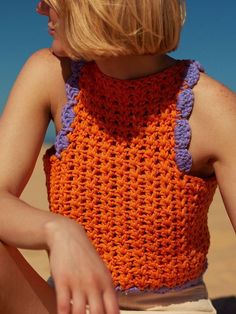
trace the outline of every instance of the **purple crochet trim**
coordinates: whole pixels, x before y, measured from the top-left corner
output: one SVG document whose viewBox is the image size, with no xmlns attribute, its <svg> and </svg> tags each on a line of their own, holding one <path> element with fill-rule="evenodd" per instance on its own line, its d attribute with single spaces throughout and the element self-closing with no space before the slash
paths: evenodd
<svg viewBox="0 0 236 314">
<path fill-rule="evenodd" d="M 81 62 L 72 62 L 71 66 L 72 68 L 72 74 L 71 76 L 66 83 L 67 102 L 64 107 L 61 114 L 62 128 L 58 134 L 57 134 L 54 146 L 55 146 L 55 154 L 57 158 L 60 158 L 61 154 L 61 152 L 67 148 L 69 144 L 68 137 L 67 139 L 67 134 L 72 131 L 71 125 L 75 117 L 75 114 L 73 108 L 77 102 L 76 97 L 77 96 L 79 92 L 78 81 L 80 75 L 80 71 L 83 65 L 84 65 L 84 61 L 79 61 Z"/>
<path fill-rule="evenodd" d="M 176 162 L 178 167 L 180 171 L 189 172 L 192 166 L 192 157 L 188 150 L 191 138 L 191 130 L 188 119 L 192 111 L 194 102 L 194 95 L 192 89 L 198 81 L 200 77 L 200 72 L 204 70 L 198 61 L 191 61 L 188 65 L 184 80 L 184 82 L 177 100 L 177 109 L 179 113 L 176 123 L 175 131 L 175 141 L 176 145 L 175 149 L 176 155 Z"/>
<path fill-rule="evenodd" d="M 189 281 L 186 283 L 182 285 L 171 288 L 164 287 L 159 289 L 155 290 L 148 289 L 143 291 L 139 289 L 136 287 L 132 287 L 127 290 L 123 290 L 118 286 L 116 287 L 116 291 L 125 293 L 126 295 L 138 293 L 149 293 L 164 294 L 170 292 L 182 291 L 182 290 L 198 285 L 203 282 L 203 280 L 201 276 L 200 278 L 199 278 Z"/>
</svg>

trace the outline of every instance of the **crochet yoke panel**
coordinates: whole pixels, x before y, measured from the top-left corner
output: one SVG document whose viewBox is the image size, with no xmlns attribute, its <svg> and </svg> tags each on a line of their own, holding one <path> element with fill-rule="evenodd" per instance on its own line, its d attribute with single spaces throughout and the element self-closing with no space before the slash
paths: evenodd
<svg viewBox="0 0 236 314">
<path fill-rule="evenodd" d="M 194 284 L 206 269 L 206 256 L 209 244 L 209 237 L 207 225 L 207 212 L 213 196 L 216 185 L 215 179 L 202 179 L 188 175 L 180 170 L 189 144 L 189 139 L 182 141 L 183 133 L 180 124 L 190 115 L 193 102 L 193 97 L 189 91 L 198 80 L 196 75 L 199 65 L 185 60 L 155 75 L 137 80 L 122 81 L 105 76 L 93 62 L 83 65 L 77 74 L 70 103 L 63 113 L 68 119 L 58 137 L 54 148 L 48 151 L 44 159 L 49 201 L 51 211 L 71 218 L 82 224 L 98 252 L 107 265 L 111 272 L 114 283 L 118 290 L 153 290 L 162 293 L 172 289 L 178 289 Z M 188 171 L 189 161 L 182 167 Z"/>
<path fill-rule="evenodd" d="M 193 87 L 197 84 L 200 76 L 200 72 L 204 72 L 204 70 L 198 61 L 190 61 L 177 99 L 177 103 L 176 107 L 178 111 L 178 116 L 176 120 L 175 133 L 175 141 L 176 161 L 180 171 L 189 172 L 192 166 L 192 157 L 189 152 L 188 149 L 191 139 L 191 129 L 188 120 L 192 112 L 194 101 Z M 81 72 L 81 70 L 85 63 L 83 60 L 79 62 L 72 62 L 72 75 L 66 84 L 66 92 L 68 101 L 67 102 L 63 109 L 61 118 L 63 127 L 57 136 L 55 144 L 56 155 L 59 159 L 62 152 L 69 146 L 68 134 L 73 131 L 72 124 L 76 116 L 74 108 L 77 103 L 77 97 L 79 93 L 79 79 Z"/>
</svg>

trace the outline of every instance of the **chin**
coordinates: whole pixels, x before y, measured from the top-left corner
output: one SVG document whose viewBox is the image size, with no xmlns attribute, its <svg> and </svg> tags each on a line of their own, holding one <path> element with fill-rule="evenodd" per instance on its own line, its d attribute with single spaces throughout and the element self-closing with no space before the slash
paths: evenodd
<svg viewBox="0 0 236 314">
<path fill-rule="evenodd" d="M 66 53 L 55 51 L 52 49 L 52 53 L 56 56 L 61 58 L 64 57 L 68 57 L 68 55 Z"/>
<path fill-rule="evenodd" d="M 60 45 L 53 43 L 51 47 L 51 52 L 52 50 L 53 54 L 59 57 L 68 57 L 68 55 L 65 51 Z"/>
</svg>

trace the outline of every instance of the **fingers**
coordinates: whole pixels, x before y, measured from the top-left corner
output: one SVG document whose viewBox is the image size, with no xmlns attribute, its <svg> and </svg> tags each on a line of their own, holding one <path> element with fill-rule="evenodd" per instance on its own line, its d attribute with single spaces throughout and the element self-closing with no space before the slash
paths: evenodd
<svg viewBox="0 0 236 314">
<path fill-rule="evenodd" d="M 92 314 L 105 314 L 109 312 L 106 312 L 104 307 L 102 294 L 99 292 L 95 292 L 91 294 L 90 294 L 88 302 L 89 306 L 89 313 Z"/>
<path fill-rule="evenodd" d="M 89 314 L 120 314 L 117 298 L 113 290 L 112 292 L 107 292 L 103 294 L 98 293 L 96 294 L 90 294 L 90 297 L 88 301 L 89 309 Z M 80 312 L 75 312 L 75 314 L 79 313 L 80 314 Z"/>
<path fill-rule="evenodd" d="M 70 314 L 71 312 L 71 297 L 69 289 L 67 287 L 63 287 L 63 286 L 57 289 L 57 302 L 58 314 Z"/>
<path fill-rule="evenodd" d="M 74 278 L 71 280 L 65 276 L 61 275 L 59 280 L 55 280 L 56 289 L 57 293 L 57 302 L 58 314 L 119 314 L 118 298 L 117 297 L 112 281 L 110 277 L 103 274 L 103 279 L 99 280 L 94 276 L 86 276 L 86 281 L 80 282 L 82 281 Z"/>
<path fill-rule="evenodd" d="M 76 291 L 72 297 L 72 314 L 86 314 L 86 298 L 84 294 L 78 293 L 78 291 Z"/>
<path fill-rule="evenodd" d="M 110 314 L 118 314 L 120 313 L 118 303 L 118 299 L 113 287 L 112 291 L 105 292 L 103 296 L 104 303 L 105 313 Z"/>
<path fill-rule="evenodd" d="M 58 306 L 58 314 L 86 314 L 86 298 L 84 295 L 77 293 L 74 294 L 71 301 L 69 290 L 65 289 L 60 289 L 57 294 Z M 113 293 L 104 293 L 103 297 L 100 293 L 92 293 L 89 297 L 88 302 L 89 310 L 89 314 L 119 314 L 119 309 L 118 305 L 117 300 Z"/>
</svg>

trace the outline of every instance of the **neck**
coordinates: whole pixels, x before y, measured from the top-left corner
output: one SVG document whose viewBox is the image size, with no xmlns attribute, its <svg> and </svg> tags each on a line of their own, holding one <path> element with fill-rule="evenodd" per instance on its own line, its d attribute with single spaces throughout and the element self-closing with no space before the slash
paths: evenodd
<svg viewBox="0 0 236 314">
<path fill-rule="evenodd" d="M 127 56 L 115 57 L 99 59 L 95 60 L 96 63 L 99 68 L 105 75 L 119 79 L 123 80 L 128 79 L 134 79 L 147 76 L 152 74 L 157 73 L 174 64 L 176 60 L 166 55 L 156 56 L 158 55 L 145 55 L 143 56 Z"/>
</svg>

